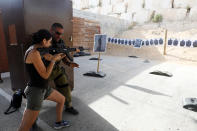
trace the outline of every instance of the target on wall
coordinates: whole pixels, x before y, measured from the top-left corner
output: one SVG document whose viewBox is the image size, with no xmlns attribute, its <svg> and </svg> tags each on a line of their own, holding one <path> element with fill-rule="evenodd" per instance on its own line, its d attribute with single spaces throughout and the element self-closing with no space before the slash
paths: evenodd
<svg viewBox="0 0 197 131">
<path fill-rule="evenodd" d="M 180 43 L 180 47 L 184 47 L 186 44 L 185 40 L 181 40 Z"/>
<path fill-rule="evenodd" d="M 158 38 L 152 39 L 146 40 L 148 39 L 124 39 L 118 38 L 108 37 L 107 39 L 106 37 L 106 42 L 118 44 L 125 45 L 133 46 L 137 48 L 141 47 L 142 46 L 157 45 L 155 46 L 159 45 L 163 45 L 164 43 L 164 42 L 163 38 Z M 179 40 L 175 38 L 173 39 L 171 38 L 167 40 L 167 45 L 172 46 L 177 46 L 191 48 L 197 47 L 197 40 Z M 141 45 L 140 43 L 141 41 Z"/>
<path fill-rule="evenodd" d="M 136 42 L 136 40 L 132 40 L 132 45 L 134 46 Z"/>
<path fill-rule="evenodd" d="M 147 46 L 149 46 L 149 41 L 147 39 L 145 42 L 146 47 Z"/>
<path fill-rule="evenodd" d="M 168 40 L 168 45 L 172 45 L 173 44 L 173 40 L 171 39 Z"/>
<path fill-rule="evenodd" d="M 140 39 L 136 39 L 134 45 L 135 48 L 141 48 L 142 40 Z"/>
<path fill-rule="evenodd" d="M 155 39 L 154 42 L 155 45 L 158 45 L 159 41 L 158 43 L 158 39 Z"/>
<path fill-rule="evenodd" d="M 197 41 L 196 39 L 193 43 L 193 47 L 197 47 Z"/>
<path fill-rule="evenodd" d="M 143 40 L 142 39 L 142 44 L 140 45 L 144 46 L 145 45 L 145 41 Z"/>
<path fill-rule="evenodd" d="M 117 44 L 117 39 L 116 40 L 115 38 L 114 43 Z"/>
<path fill-rule="evenodd" d="M 187 40 L 186 43 L 186 47 L 191 47 L 192 43 L 190 40 Z"/>
<path fill-rule="evenodd" d="M 174 46 L 178 46 L 178 40 L 176 38 L 174 41 L 173 39 L 173 44 Z"/>
<path fill-rule="evenodd" d="M 109 36 L 108 41 L 109 42 L 111 42 L 111 38 Z"/>
<path fill-rule="evenodd" d="M 150 40 L 150 45 L 153 45 L 154 43 L 153 39 Z"/>
<path fill-rule="evenodd" d="M 124 40 L 121 40 L 121 44 L 124 44 Z"/>
<path fill-rule="evenodd" d="M 162 38 L 159 39 L 159 44 L 162 45 L 164 43 Z"/>
</svg>

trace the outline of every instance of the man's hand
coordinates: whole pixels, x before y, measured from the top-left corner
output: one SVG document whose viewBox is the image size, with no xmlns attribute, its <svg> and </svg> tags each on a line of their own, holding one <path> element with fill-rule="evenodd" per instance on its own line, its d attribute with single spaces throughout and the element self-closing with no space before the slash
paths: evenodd
<svg viewBox="0 0 197 131">
<path fill-rule="evenodd" d="M 76 51 L 77 53 L 80 52 L 80 49 L 76 48 Z"/>
<path fill-rule="evenodd" d="M 79 68 L 79 65 L 76 63 L 70 63 L 70 67 L 74 68 L 75 67 Z"/>
</svg>

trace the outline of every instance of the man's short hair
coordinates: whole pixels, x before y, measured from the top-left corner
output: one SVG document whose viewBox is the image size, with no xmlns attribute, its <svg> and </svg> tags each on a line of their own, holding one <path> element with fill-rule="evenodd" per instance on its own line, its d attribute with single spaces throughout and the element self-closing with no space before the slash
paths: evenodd
<svg viewBox="0 0 197 131">
<path fill-rule="evenodd" d="M 54 31 L 57 27 L 58 28 L 64 29 L 63 28 L 62 24 L 58 23 L 54 23 L 54 25 L 53 23 L 51 27 Z"/>
</svg>

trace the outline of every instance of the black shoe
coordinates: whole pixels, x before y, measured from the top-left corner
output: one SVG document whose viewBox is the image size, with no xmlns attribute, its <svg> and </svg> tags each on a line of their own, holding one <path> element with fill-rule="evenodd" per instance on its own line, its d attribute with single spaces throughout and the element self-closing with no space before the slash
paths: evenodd
<svg viewBox="0 0 197 131">
<path fill-rule="evenodd" d="M 79 113 L 77 110 L 72 107 L 68 108 L 66 108 L 65 111 L 69 113 L 74 115 L 78 115 Z"/>
<path fill-rule="evenodd" d="M 37 123 L 35 122 L 37 121 L 35 121 L 30 130 L 31 131 L 33 131 L 37 129 L 38 127 Z"/>
</svg>

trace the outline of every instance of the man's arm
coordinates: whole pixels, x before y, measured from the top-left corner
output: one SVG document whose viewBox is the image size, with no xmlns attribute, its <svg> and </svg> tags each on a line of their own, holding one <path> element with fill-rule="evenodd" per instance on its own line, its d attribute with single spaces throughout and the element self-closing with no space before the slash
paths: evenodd
<svg viewBox="0 0 197 131">
<path fill-rule="evenodd" d="M 64 64 L 70 67 L 78 67 L 80 66 L 76 63 L 71 62 L 68 58 L 69 57 L 64 57 L 62 60 Z M 69 45 L 68 47 L 62 39 L 61 42 L 59 46 L 59 48 L 70 48 Z M 80 52 L 79 48 L 78 50 L 77 48 L 75 52 Z M 70 54 L 68 51 L 69 55 L 70 55 Z"/>
<path fill-rule="evenodd" d="M 66 56 L 63 60 L 62 58 L 63 63 L 68 66 L 70 66 L 70 62 L 71 63 Z"/>
<path fill-rule="evenodd" d="M 62 59 L 63 63 L 68 66 L 74 68 L 75 67 L 79 68 L 79 65 L 77 63 L 71 62 L 65 57 L 66 58 Z"/>
</svg>

